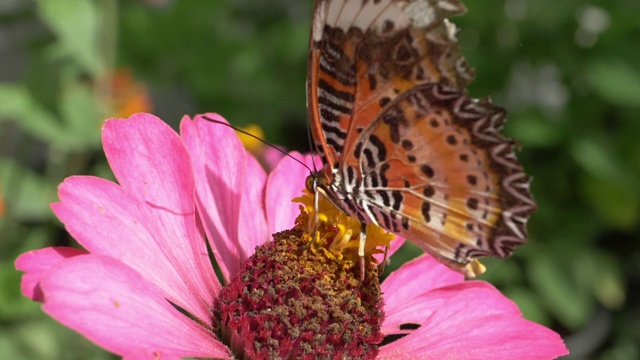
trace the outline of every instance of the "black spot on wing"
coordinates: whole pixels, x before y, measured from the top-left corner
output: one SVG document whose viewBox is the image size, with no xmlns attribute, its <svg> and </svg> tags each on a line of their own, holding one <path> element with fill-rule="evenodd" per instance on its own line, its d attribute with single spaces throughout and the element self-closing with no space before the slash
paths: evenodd
<svg viewBox="0 0 640 360">
<path fill-rule="evenodd" d="M 456 145 L 458 142 L 455 136 L 453 135 L 448 135 L 446 138 L 446 142 L 450 145 Z"/>
<path fill-rule="evenodd" d="M 391 100 L 389 97 L 384 97 L 380 99 L 379 102 L 380 107 L 383 108 L 392 101 Z"/>
<path fill-rule="evenodd" d="M 475 210 L 479 209 L 478 208 L 479 203 L 477 198 L 473 197 L 472 197 L 467 200 L 467 205 L 470 209 Z"/>
<path fill-rule="evenodd" d="M 466 178 L 468 183 L 471 185 L 475 186 L 477 183 L 477 177 L 473 175 L 468 175 Z"/>
<path fill-rule="evenodd" d="M 426 201 L 425 200 L 422 204 L 421 208 L 421 212 L 424 219 L 426 223 L 430 222 L 430 203 Z"/>
<path fill-rule="evenodd" d="M 435 190 L 433 186 L 429 185 L 428 185 L 424 188 L 423 193 L 426 197 L 430 198 L 435 195 Z"/>
<path fill-rule="evenodd" d="M 395 143 L 399 143 L 401 138 L 400 133 L 400 127 L 407 127 L 409 124 L 402 111 L 402 110 L 395 106 L 386 111 L 382 116 L 382 122 L 388 126 L 391 140 Z"/>
<path fill-rule="evenodd" d="M 430 165 L 426 164 L 423 164 L 420 169 L 424 175 L 425 174 L 427 177 L 432 178 L 435 174 L 433 169 Z"/>
</svg>

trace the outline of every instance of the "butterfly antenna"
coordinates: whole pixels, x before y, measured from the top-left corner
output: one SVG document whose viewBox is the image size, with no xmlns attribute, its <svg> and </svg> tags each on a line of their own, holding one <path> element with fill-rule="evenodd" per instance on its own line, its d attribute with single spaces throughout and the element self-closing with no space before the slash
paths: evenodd
<svg viewBox="0 0 640 360">
<path fill-rule="evenodd" d="M 311 168 L 304 163 L 298 159 L 290 155 L 289 153 L 275 145 L 257 136 L 239 128 L 232 125 L 226 122 L 225 122 L 211 118 L 205 115 L 201 117 L 210 122 L 222 125 L 229 127 L 238 132 L 248 136 L 259 141 L 268 146 L 278 151 L 288 157 L 297 162 L 303 166 L 311 172 L 314 172 Z M 314 168 L 315 170 L 315 163 Z"/>
</svg>

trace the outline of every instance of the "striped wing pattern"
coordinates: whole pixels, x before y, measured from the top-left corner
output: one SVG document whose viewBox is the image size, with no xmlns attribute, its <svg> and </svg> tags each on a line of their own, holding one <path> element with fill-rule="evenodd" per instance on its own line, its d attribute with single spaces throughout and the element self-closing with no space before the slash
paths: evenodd
<svg viewBox="0 0 640 360">
<path fill-rule="evenodd" d="M 317 0 L 313 19 L 309 62 L 308 101 L 313 139 L 323 160 L 323 168 L 317 175 L 320 188 L 335 205 L 363 223 L 373 223 L 412 241 L 447 265 L 470 276 L 475 275 L 469 264 L 479 256 L 507 257 L 517 245 L 526 242 L 526 222 L 536 206 L 529 191 L 529 180 L 515 157 L 513 141 L 499 134 L 505 119 L 505 112 L 488 101 L 468 98 L 465 88 L 473 79 L 474 74 L 460 54 L 455 36 L 456 30 L 446 17 L 462 13 L 466 10 L 459 0 Z"/>
</svg>

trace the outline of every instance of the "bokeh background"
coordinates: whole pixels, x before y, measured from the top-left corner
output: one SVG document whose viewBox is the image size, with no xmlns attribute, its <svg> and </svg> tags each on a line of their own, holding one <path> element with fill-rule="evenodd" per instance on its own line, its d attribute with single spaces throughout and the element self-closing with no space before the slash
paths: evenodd
<svg viewBox="0 0 640 360">
<path fill-rule="evenodd" d="M 90 174 L 112 178 L 101 150 L 100 127 L 105 118 L 149 110 L 175 127 L 182 116 L 211 111 L 220 113 L 236 126 L 258 125 L 260 137 L 291 149 L 307 151 L 305 85 L 311 0 L 128 0 L 0 0 L 0 259 L 0 353 L 3 359 L 109 359 L 114 358 L 44 315 L 38 305 L 19 295 L 19 274 L 12 263 L 21 252 L 46 246 L 74 244 L 48 208 L 57 199 L 56 187 L 67 175 Z M 487 261 L 488 273 L 483 276 L 519 304 L 526 317 L 553 328 L 563 336 L 575 359 L 628 360 L 640 357 L 640 0 L 467 0 L 468 14 L 452 19 L 461 28 L 459 38 L 463 52 L 478 73 L 469 90 L 474 97 L 489 96 L 510 112 L 505 132 L 521 143 L 520 159 L 534 179 L 533 191 L 540 208 L 530 221 L 530 242 L 507 261 Z M 418 254 L 411 246 L 401 254 L 406 258 Z M 394 257 L 392 268 L 403 261 Z"/>
</svg>

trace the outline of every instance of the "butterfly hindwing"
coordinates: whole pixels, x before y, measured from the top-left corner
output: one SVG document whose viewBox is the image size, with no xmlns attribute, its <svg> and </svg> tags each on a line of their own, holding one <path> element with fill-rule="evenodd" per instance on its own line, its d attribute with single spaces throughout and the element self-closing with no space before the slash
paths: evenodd
<svg viewBox="0 0 640 360">
<path fill-rule="evenodd" d="M 361 134 L 354 150 L 361 176 L 363 207 L 367 207 L 372 219 L 381 226 L 410 240 L 437 257 L 461 268 L 478 256 L 508 257 L 516 245 L 526 241 L 526 220 L 536 207 L 529 192 L 529 179 L 515 159 L 513 142 L 498 133 L 504 121 L 504 111 L 486 101 L 480 102 L 472 100 L 463 92 L 429 84 L 418 86 L 398 96 Z"/>
</svg>

